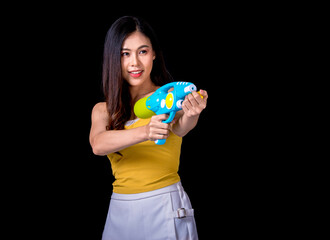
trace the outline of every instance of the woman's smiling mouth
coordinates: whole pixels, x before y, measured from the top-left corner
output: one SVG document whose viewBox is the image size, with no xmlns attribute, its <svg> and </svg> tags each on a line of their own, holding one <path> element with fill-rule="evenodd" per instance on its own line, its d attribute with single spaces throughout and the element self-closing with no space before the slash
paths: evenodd
<svg viewBox="0 0 330 240">
<path fill-rule="evenodd" d="M 136 78 L 137 78 L 141 76 L 143 72 L 143 70 L 140 70 L 136 71 L 129 71 L 130 76 Z"/>
</svg>

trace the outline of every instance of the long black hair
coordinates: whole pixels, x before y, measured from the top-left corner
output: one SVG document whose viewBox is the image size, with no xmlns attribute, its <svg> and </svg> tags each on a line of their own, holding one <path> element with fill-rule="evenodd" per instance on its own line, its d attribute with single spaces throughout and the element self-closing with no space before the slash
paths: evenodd
<svg viewBox="0 0 330 240">
<path fill-rule="evenodd" d="M 104 47 L 102 80 L 103 82 L 103 91 L 110 120 L 108 130 L 115 130 L 124 129 L 125 122 L 131 118 L 132 107 L 131 104 L 131 98 L 128 89 L 128 83 L 123 79 L 121 69 L 121 49 L 124 41 L 132 32 L 139 31 L 149 38 L 156 56 L 151 73 L 151 80 L 156 86 L 160 86 L 172 81 L 173 81 L 171 76 L 166 69 L 164 58 L 154 31 L 150 25 L 146 21 L 141 18 L 130 16 L 123 16 L 115 21 L 107 32 Z"/>
</svg>

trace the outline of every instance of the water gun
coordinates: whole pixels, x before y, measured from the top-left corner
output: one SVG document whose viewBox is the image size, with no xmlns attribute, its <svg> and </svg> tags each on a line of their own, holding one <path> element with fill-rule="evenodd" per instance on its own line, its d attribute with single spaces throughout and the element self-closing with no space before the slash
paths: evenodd
<svg viewBox="0 0 330 240">
<path fill-rule="evenodd" d="M 163 119 L 163 123 L 170 123 L 173 119 L 177 111 L 182 110 L 182 103 L 186 95 L 187 95 L 198 89 L 193 83 L 187 82 L 171 82 L 157 89 L 151 96 L 145 97 L 137 101 L 134 107 L 134 112 L 137 117 L 143 119 L 149 118 L 154 115 L 169 114 L 168 119 L 164 120 Z M 158 145 L 162 145 L 166 143 L 166 139 L 160 139 L 154 142 Z M 167 92 L 172 88 L 174 88 L 173 91 Z"/>
</svg>

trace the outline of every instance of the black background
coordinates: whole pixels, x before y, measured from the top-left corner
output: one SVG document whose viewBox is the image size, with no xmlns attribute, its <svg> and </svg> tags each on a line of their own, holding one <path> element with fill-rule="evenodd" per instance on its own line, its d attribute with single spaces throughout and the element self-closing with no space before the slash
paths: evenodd
<svg viewBox="0 0 330 240">
<path fill-rule="evenodd" d="M 176 81 L 188 81 L 209 92 L 208 107 L 202 113 L 197 127 L 184 137 L 179 174 L 193 205 L 200 239 L 208 239 L 207 235 L 234 238 L 240 236 L 275 236 L 278 225 L 269 219 L 279 208 L 272 203 L 282 201 L 274 192 L 278 166 L 279 148 L 284 146 L 277 139 L 283 119 L 276 115 L 277 110 L 272 99 L 278 85 L 279 69 L 283 35 L 277 34 L 278 24 L 271 7 L 267 6 L 261 12 L 253 6 L 227 6 L 218 4 L 213 6 L 182 6 L 170 5 L 163 2 L 156 5 L 108 5 L 93 7 L 87 5 L 70 7 L 57 5 L 45 7 L 40 10 L 11 16 L 17 21 L 15 27 L 11 28 L 15 52 L 11 61 L 16 67 L 11 71 L 16 80 L 12 82 L 16 90 L 12 100 L 19 100 L 15 111 L 19 110 L 18 127 L 25 133 L 20 135 L 21 147 L 15 174 L 17 181 L 14 191 L 25 197 L 24 205 L 18 204 L 17 208 L 25 212 L 26 234 L 44 238 L 75 239 L 100 239 L 103 229 L 110 199 L 113 179 L 108 158 L 93 155 L 88 139 L 89 135 L 91 110 L 96 103 L 103 100 L 101 89 L 101 79 L 103 46 L 106 33 L 116 19 L 124 15 L 136 15 L 145 18 L 155 30 L 161 44 L 168 69 Z"/>
</svg>

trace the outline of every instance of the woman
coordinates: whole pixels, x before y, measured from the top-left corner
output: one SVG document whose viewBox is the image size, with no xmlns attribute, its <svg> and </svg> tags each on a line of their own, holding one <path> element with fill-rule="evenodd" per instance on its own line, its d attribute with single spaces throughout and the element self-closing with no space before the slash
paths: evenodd
<svg viewBox="0 0 330 240">
<path fill-rule="evenodd" d="M 153 116 L 149 119 L 137 119 L 132 109 L 136 101 L 153 93 L 156 89 L 172 80 L 166 69 L 162 53 L 159 47 L 153 30 L 144 20 L 135 17 L 125 16 L 115 21 L 107 33 L 104 48 L 103 73 L 103 89 L 105 96 L 105 102 L 96 103 L 92 111 L 92 123 L 90 133 L 90 143 L 95 155 L 107 155 L 110 160 L 114 177 L 113 190 L 108 214 L 103 233 L 103 239 L 125 240 L 154 239 L 198 239 L 193 212 L 189 199 L 182 187 L 178 173 L 179 162 L 182 137 L 196 126 L 200 114 L 206 106 L 208 96 L 206 91 L 202 90 L 200 92 L 203 98 L 196 92 L 188 95 L 182 103 L 182 111 L 177 112 L 174 120 L 169 124 L 161 122 L 169 117 L 165 114 Z M 153 142 L 158 139 L 167 139 L 165 145 L 157 145 Z"/>
</svg>

